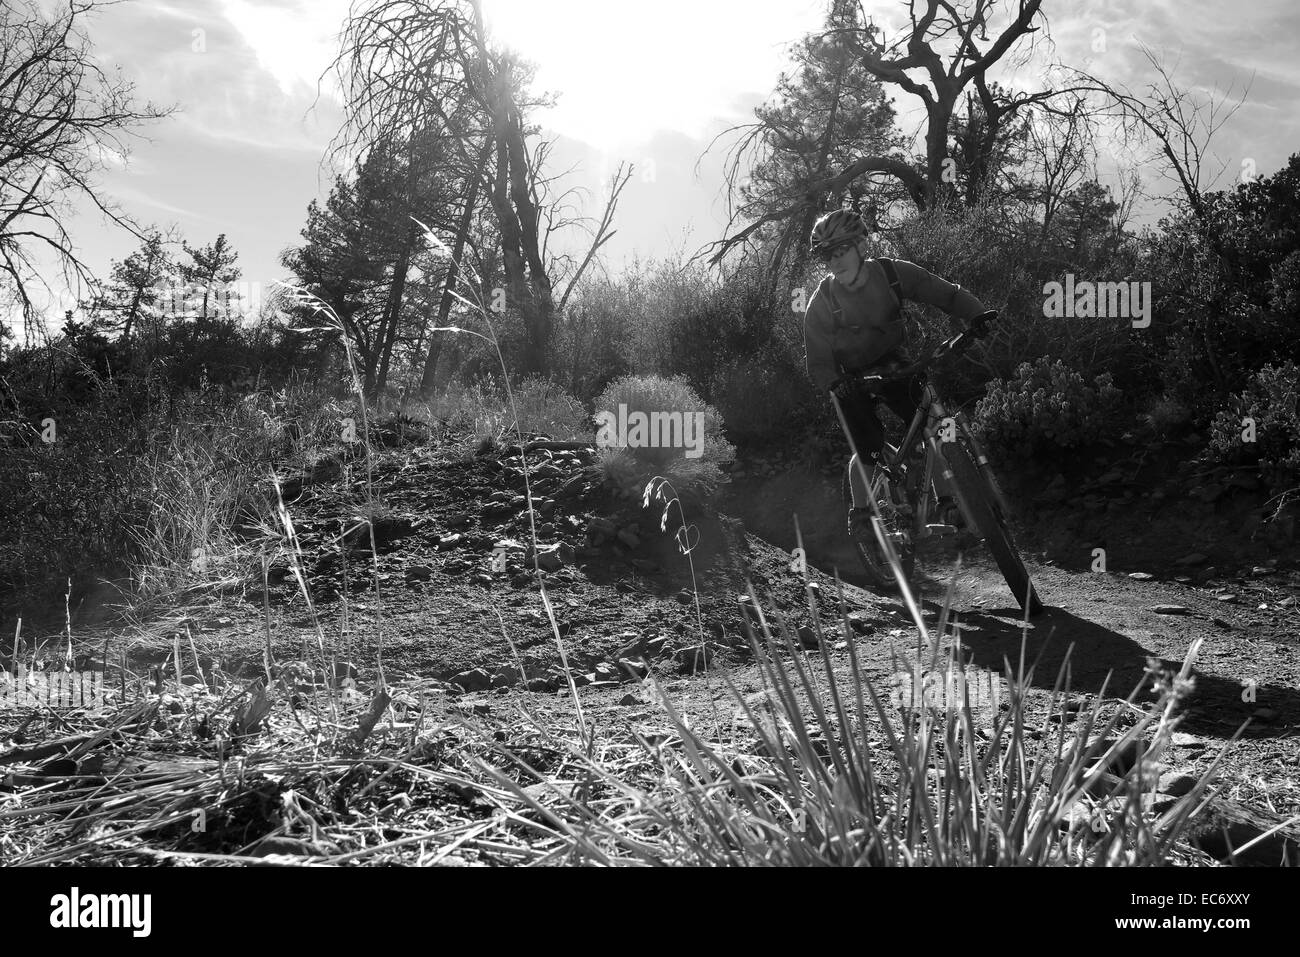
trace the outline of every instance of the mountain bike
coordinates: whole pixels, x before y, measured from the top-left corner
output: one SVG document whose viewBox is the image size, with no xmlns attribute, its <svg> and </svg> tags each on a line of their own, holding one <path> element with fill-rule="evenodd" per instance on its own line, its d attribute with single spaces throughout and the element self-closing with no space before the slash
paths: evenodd
<svg viewBox="0 0 1300 957">
<path fill-rule="evenodd" d="M 886 443 L 870 465 L 860 469 L 856 450 L 845 473 L 842 487 L 846 507 L 851 507 L 854 476 L 868 487 L 867 501 L 874 503 L 873 534 L 852 536 L 855 549 L 870 583 L 877 588 L 896 585 L 890 559 L 892 552 L 907 579 L 912 579 L 918 542 L 959 533 L 951 519 L 960 517 L 968 534 L 976 535 L 988 548 L 1021 608 L 1032 617 L 1044 609 L 1012 538 L 1008 520 L 1010 511 L 986 455 L 961 412 L 950 413 L 928 372 L 938 361 L 964 353 L 998 316 L 995 310 L 975 316 L 965 331 L 939 344 L 920 360 L 885 373 L 856 375 L 858 387 L 878 403 L 880 387 L 918 375 L 922 392 L 917 411 L 898 446 Z M 956 515 L 949 508 L 941 523 L 928 521 L 944 499 L 955 504 Z M 833 399 L 842 426 L 848 434 L 838 399 Z"/>
</svg>

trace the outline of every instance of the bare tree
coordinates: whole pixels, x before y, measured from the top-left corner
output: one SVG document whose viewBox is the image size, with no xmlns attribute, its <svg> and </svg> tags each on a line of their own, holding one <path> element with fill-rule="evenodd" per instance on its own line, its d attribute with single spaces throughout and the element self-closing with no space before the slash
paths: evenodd
<svg viewBox="0 0 1300 957">
<path fill-rule="evenodd" d="M 1106 112 L 1120 122 L 1123 135 L 1154 143 L 1158 157 L 1163 160 L 1161 174 L 1176 184 L 1195 223 L 1198 234 L 1223 271 L 1223 281 L 1213 283 L 1213 298 L 1207 305 L 1211 315 L 1218 314 L 1230 289 L 1235 285 L 1235 261 L 1226 248 L 1220 225 L 1206 200 L 1206 190 L 1218 180 L 1228 164 L 1222 162 L 1211 174 L 1206 165 L 1213 156 L 1209 146 L 1214 136 L 1245 101 L 1248 88 L 1236 102 L 1230 104 L 1230 94 L 1197 96 L 1175 84 L 1172 73 L 1146 45 L 1140 48 L 1156 76 L 1143 94 L 1103 81 L 1083 71 L 1076 71 L 1082 87 L 1100 93 L 1109 101 Z M 1209 332 L 1203 324 L 1197 333 L 1218 388 L 1223 389 L 1227 381 Z"/>
<path fill-rule="evenodd" d="M 1108 83 L 1082 71 L 1077 71 L 1080 88 L 1101 93 L 1109 102 L 1103 109 L 1105 115 L 1118 119 L 1124 136 L 1155 142 L 1158 157 L 1162 159 L 1161 174 L 1174 182 L 1216 253 L 1221 253 L 1204 200 L 1205 191 L 1217 181 L 1227 167 L 1221 160 L 1219 168 L 1212 173 L 1207 168 L 1211 140 L 1243 104 L 1249 89 L 1232 105 L 1228 94 L 1199 97 L 1175 84 L 1171 72 L 1148 46 L 1142 45 L 1141 50 L 1156 76 L 1142 95 L 1125 87 Z"/>
<path fill-rule="evenodd" d="M 150 104 L 136 105 L 132 84 L 104 69 L 92 53 L 81 24 L 103 4 L 92 0 L 73 0 L 52 15 L 36 0 L 7 0 L 0 10 L 0 273 L 20 307 L 29 342 L 32 337 L 37 310 L 30 293 L 34 282 L 50 289 L 40 276 L 34 256 L 52 254 L 70 285 L 81 287 L 94 282 L 90 269 L 78 258 L 66 225 L 73 199 L 87 199 L 112 221 L 144 240 L 143 231 L 102 195 L 94 181 L 109 157 L 126 157 L 127 140 L 137 126 L 171 113 Z"/>
<path fill-rule="evenodd" d="M 998 99 L 990 85 L 988 71 L 1012 54 L 1020 40 L 1037 32 L 1045 21 L 1040 0 L 1018 0 L 1006 24 L 993 36 L 989 27 L 1002 11 L 1000 0 L 976 0 L 964 4 L 948 0 L 908 0 L 910 28 L 889 42 L 870 18 L 864 16 L 865 25 L 826 30 L 825 36 L 839 38 L 857 58 L 862 68 L 882 82 L 893 84 L 920 101 L 925 110 L 924 159 L 919 169 L 903 157 L 877 154 L 857 157 L 832 174 L 810 185 L 803 199 L 767 213 L 739 231 L 715 244 L 711 261 L 715 263 L 769 223 L 784 222 L 792 216 L 805 215 L 821 196 L 839 193 L 857 178 L 881 172 L 899 181 L 918 210 L 949 200 L 951 176 L 944 175 L 952 162 L 949 139 L 955 108 L 964 92 L 973 88 L 982 105 L 987 122 L 982 133 L 990 146 L 998 142 L 1003 126 L 1024 108 L 1045 102 L 1065 91 L 1050 89 Z M 915 71 L 924 71 L 925 80 L 912 76 Z M 1032 46 L 1017 52 L 1027 56 Z"/>
<path fill-rule="evenodd" d="M 541 103 L 527 94 L 533 70 L 513 54 L 490 45 L 479 0 L 368 0 L 353 6 L 336 67 L 343 76 L 348 98 L 348 124 L 336 142 L 339 151 L 363 150 L 384 138 L 406 142 L 417 136 L 434 138 L 446 176 L 459 178 L 461 203 L 450 251 L 453 259 L 438 312 L 438 324 L 445 322 L 476 220 L 475 205 L 482 199 L 497 228 L 497 250 L 483 250 L 484 258 L 500 263 L 508 302 L 521 318 L 525 333 L 524 372 L 544 372 L 557 310 L 555 283 L 569 273 L 579 274 L 594 253 L 582 260 L 548 256 L 547 241 L 554 230 L 575 222 L 552 204 L 542 167 L 548 151 L 544 143 L 529 149 L 537 131 L 527 124 L 528 111 Z M 435 336 L 424 364 L 422 390 L 431 388 L 440 347 Z M 601 243 L 608 233 L 608 222 L 592 241 Z M 400 290 L 393 306 L 400 309 Z"/>
</svg>

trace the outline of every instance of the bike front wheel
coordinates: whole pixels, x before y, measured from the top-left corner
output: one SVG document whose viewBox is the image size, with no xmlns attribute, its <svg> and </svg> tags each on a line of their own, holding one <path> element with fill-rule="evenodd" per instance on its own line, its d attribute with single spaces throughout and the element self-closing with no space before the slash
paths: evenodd
<svg viewBox="0 0 1300 957">
<path fill-rule="evenodd" d="M 1035 616 L 1042 612 L 1043 606 L 1012 538 L 1006 518 L 998 506 L 983 474 L 966 449 L 957 441 L 942 444 L 943 455 L 952 474 L 952 484 L 969 527 L 977 530 L 992 554 L 1003 576 L 1020 606 L 1030 616 Z"/>
</svg>

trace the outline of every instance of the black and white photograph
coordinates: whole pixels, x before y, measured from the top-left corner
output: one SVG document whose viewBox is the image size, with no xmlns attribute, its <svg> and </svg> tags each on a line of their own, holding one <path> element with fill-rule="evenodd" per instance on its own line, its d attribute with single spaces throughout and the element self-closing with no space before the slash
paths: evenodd
<svg viewBox="0 0 1300 957">
<path fill-rule="evenodd" d="M 24 891 L 20 924 L 122 940 L 201 933 L 185 894 L 297 894 L 345 877 L 328 900 L 380 901 L 393 868 L 488 871 L 844 867 L 936 869 L 928 901 L 867 876 L 877 906 L 931 922 L 950 895 L 1043 893 L 1090 872 L 1085 932 L 1262 930 L 1280 899 L 1249 883 L 1300 862 L 1300 10 L 1288 0 L 655 0 L 3 0 L 0 21 L 0 900 Z M 1054 928 L 1067 898 L 1043 897 L 1037 918 Z M 303 921 L 332 934 L 317 891 Z M 793 886 L 782 911 L 822 906 Z"/>
</svg>

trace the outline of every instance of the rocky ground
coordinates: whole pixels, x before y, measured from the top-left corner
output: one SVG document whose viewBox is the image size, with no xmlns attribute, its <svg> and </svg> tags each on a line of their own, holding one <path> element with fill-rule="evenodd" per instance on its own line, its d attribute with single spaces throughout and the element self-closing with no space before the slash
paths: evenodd
<svg viewBox="0 0 1300 957">
<path fill-rule="evenodd" d="M 165 662 L 179 642 L 192 646 L 202 666 L 257 675 L 267 644 L 276 663 L 320 660 L 320 648 L 364 682 L 381 666 L 388 681 L 417 680 L 441 706 L 487 715 L 525 696 L 549 696 L 548 710 L 567 708 L 566 659 L 586 708 L 600 719 L 631 722 L 651 709 L 644 677 L 651 670 L 687 709 L 710 709 L 727 691 L 713 678 L 723 673 L 744 693 L 757 689 L 745 621 L 784 621 L 809 649 L 819 644 L 812 618 L 819 618 L 830 659 L 842 666 L 852 640 L 869 676 L 886 683 L 916 642 L 916 629 L 898 596 L 860 590 L 840 528 L 839 483 L 834 472 L 742 465 L 713 512 L 688 503 L 690 555 L 679 548 L 679 507 L 652 503 L 610 491 L 591 448 L 545 441 L 511 449 L 425 444 L 415 437 L 376 452 L 369 473 L 359 457 L 331 454 L 282 484 L 299 554 L 276 553 L 268 568 L 193 597 L 188 604 L 129 624 L 73 629 L 83 659 L 127 660 L 139 670 Z M 1176 667 L 1201 638 L 1195 688 L 1166 772 L 1171 783 L 1205 768 L 1237 731 L 1223 767 L 1232 798 L 1283 815 L 1299 812 L 1300 643 L 1297 634 L 1300 569 L 1294 552 L 1276 550 L 1276 537 L 1189 540 L 1198 528 L 1176 501 L 1161 503 L 1122 474 L 1075 481 L 1074 496 L 1058 496 L 1063 483 L 1048 482 L 1036 499 L 1018 495 L 1025 508 L 1024 551 L 1047 612 L 1026 625 L 999 575 L 979 549 L 963 556 L 934 551 L 923 564 L 919 598 L 931 627 L 951 589 L 952 643 L 970 667 L 994 675 L 1017 668 L 1023 642 L 1034 694 L 1045 704 L 1068 652 L 1070 693 L 1120 700 L 1142 684 L 1150 658 Z M 562 639 L 557 644 L 532 566 L 524 464 L 533 499 L 541 575 Z M 1219 518 L 1240 527 L 1259 507 L 1227 504 Z M 250 550 L 269 540 L 248 515 L 241 529 Z M 795 549 L 796 515 L 805 547 L 807 583 Z M 1107 549 L 1105 569 L 1095 567 L 1095 548 Z"/>
</svg>

